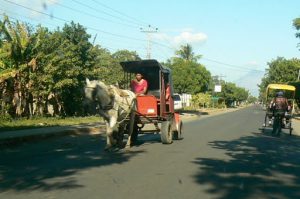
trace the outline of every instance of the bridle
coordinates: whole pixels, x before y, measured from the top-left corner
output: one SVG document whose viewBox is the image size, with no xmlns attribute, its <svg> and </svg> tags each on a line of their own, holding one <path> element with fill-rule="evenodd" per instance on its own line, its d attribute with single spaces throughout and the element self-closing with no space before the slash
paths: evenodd
<svg viewBox="0 0 300 199">
<path fill-rule="evenodd" d="M 113 94 L 113 90 L 112 92 L 109 91 L 113 88 L 109 88 L 108 91 L 107 90 L 110 100 L 110 101 L 107 105 L 103 106 L 96 96 L 96 87 L 87 86 L 84 88 L 91 89 L 92 91 L 92 98 L 100 107 L 100 109 L 106 112 L 110 110 L 121 111 L 114 108 L 115 102 L 115 98 Z M 120 108 L 123 109 L 122 106 L 119 105 L 123 104 L 121 105 L 126 105 L 130 108 L 128 109 L 131 110 L 135 104 L 133 99 L 131 103 L 128 102 L 127 97 L 126 99 L 126 104 L 124 103 L 118 103 Z M 131 111 L 129 111 L 128 112 L 124 118 L 120 121 L 116 122 L 119 124 L 125 121 L 127 117 L 128 117 Z"/>
<path fill-rule="evenodd" d="M 100 100 L 96 97 L 96 87 L 90 87 L 86 86 L 85 88 L 93 90 L 92 91 L 92 99 L 99 105 L 101 110 L 108 111 L 112 109 L 113 109 L 114 105 L 114 96 L 111 94 L 109 94 L 109 97 L 110 101 L 107 105 L 103 105 Z"/>
</svg>

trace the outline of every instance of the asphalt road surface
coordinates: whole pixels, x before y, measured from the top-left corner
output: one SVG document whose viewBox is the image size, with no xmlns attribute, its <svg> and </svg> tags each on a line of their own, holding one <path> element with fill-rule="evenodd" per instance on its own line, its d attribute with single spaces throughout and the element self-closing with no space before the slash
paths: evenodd
<svg viewBox="0 0 300 199">
<path fill-rule="evenodd" d="M 30 142 L 22 145 L 0 150 L 0 198 L 6 199 L 15 198 L 45 199 L 56 198 L 88 199 L 93 198 L 109 199 L 118 198 L 126 199 L 145 198 L 170 198 L 174 199 L 209 198 L 300 198 L 300 137 L 283 134 L 279 137 L 272 136 L 270 132 L 261 133 L 259 129 L 263 123 L 264 111 L 257 105 L 236 111 L 184 123 L 184 139 L 169 145 L 162 145 L 158 134 L 147 134 L 141 135 L 139 145 L 133 147 L 128 151 L 103 152 L 105 140 L 103 135 L 84 135 L 53 138 L 36 142 Z"/>
</svg>

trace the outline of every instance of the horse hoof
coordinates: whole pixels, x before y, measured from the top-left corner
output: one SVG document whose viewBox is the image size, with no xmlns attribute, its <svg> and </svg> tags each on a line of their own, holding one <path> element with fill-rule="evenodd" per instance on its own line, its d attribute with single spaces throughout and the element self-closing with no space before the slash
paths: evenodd
<svg viewBox="0 0 300 199">
<path fill-rule="evenodd" d="M 111 146 L 107 146 L 103 149 L 106 151 L 109 151 L 113 148 Z"/>
</svg>

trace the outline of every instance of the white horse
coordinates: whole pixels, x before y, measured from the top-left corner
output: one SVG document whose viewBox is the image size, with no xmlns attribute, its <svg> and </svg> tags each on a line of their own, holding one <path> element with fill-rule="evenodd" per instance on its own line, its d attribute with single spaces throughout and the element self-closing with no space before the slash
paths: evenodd
<svg viewBox="0 0 300 199">
<path fill-rule="evenodd" d="M 125 126 L 125 121 L 128 121 L 128 117 L 129 118 L 128 138 L 126 145 L 128 149 L 131 145 L 131 133 L 133 132 L 134 124 L 134 120 L 136 108 L 136 96 L 132 91 L 120 89 L 112 85 L 107 85 L 100 81 L 96 80 L 91 81 L 88 79 L 86 79 L 86 85 L 84 90 L 86 99 L 91 103 L 95 103 L 98 105 L 99 111 L 100 116 L 102 116 L 106 122 L 106 126 L 107 144 L 105 148 L 106 150 L 112 147 L 117 144 L 117 141 L 122 143 L 123 138 L 123 134 Z M 118 130 L 118 136 L 114 135 Z"/>
</svg>

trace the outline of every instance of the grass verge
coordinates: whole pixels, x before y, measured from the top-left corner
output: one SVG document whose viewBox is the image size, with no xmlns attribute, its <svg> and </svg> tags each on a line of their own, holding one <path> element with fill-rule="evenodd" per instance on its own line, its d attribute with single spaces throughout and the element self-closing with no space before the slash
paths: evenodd
<svg viewBox="0 0 300 199">
<path fill-rule="evenodd" d="M 0 132 L 7 131 L 19 130 L 24 129 L 39 128 L 43 127 L 62 126 L 75 125 L 92 123 L 103 122 L 103 119 L 98 116 L 91 116 L 87 117 L 76 117 L 56 118 L 46 118 L 40 117 L 42 118 L 24 119 L 17 119 L 10 121 L 0 121 Z"/>
</svg>

